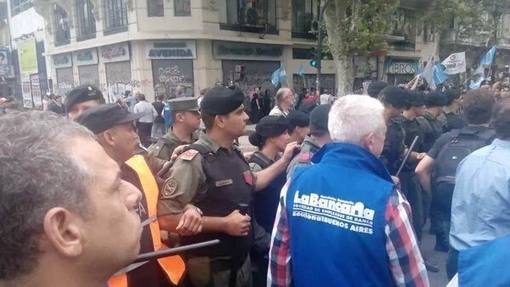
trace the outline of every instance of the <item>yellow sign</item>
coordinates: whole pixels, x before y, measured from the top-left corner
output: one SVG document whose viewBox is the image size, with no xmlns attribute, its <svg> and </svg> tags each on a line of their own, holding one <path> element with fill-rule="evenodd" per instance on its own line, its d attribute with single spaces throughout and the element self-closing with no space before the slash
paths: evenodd
<svg viewBox="0 0 510 287">
<path fill-rule="evenodd" d="M 20 70 L 21 74 L 34 74 L 38 73 L 37 55 L 36 48 L 36 44 L 35 39 L 26 40 L 17 42 L 16 45 L 17 47 L 20 66 Z"/>
</svg>

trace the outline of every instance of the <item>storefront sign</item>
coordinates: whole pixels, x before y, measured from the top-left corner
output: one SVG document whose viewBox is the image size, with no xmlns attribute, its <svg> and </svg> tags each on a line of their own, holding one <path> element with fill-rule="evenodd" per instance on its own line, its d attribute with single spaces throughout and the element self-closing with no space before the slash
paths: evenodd
<svg viewBox="0 0 510 287">
<path fill-rule="evenodd" d="M 194 41 L 166 41 L 164 42 L 148 42 L 146 45 L 146 57 L 149 59 L 192 59 L 196 58 L 196 47 Z"/>
<path fill-rule="evenodd" d="M 97 50 L 95 49 L 89 49 L 85 50 L 81 50 L 74 53 L 73 54 L 74 62 L 77 66 L 86 65 L 91 65 L 96 64 L 98 63 Z"/>
<path fill-rule="evenodd" d="M 13 78 L 14 76 L 14 71 L 13 67 L 11 63 L 11 54 L 9 49 L 7 48 L 0 48 L 0 76 L 8 78 Z"/>
<path fill-rule="evenodd" d="M 53 56 L 53 64 L 55 68 L 65 68 L 72 67 L 72 57 L 70 53 L 66 54 L 62 54 Z"/>
<path fill-rule="evenodd" d="M 233 42 L 227 42 L 215 41 L 213 44 L 214 53 L 214 57 L 218 59 L 251 59 L 256 60 L 279 59 L 282 55 L 282 47 L 274 45 L 249 44 Z"/>
<path fill-rule="evenodd" d="M 100 50 L 100 57 L 103 63 L 115 62 L 124 61 L 130 61 L 129 47 L 127 43 L 121 43 L 123 44 L 118 44 L 107 46 L 101 47 Z"/>
<path fill-rule="evenodd" d="M 417 74 L 418 72 L 418 64 L 417 62 L 407 61 L 393 61 L 390 60 L 385 64 L 386 68 L 386 73 L 391 74 Z"/>
</svg>

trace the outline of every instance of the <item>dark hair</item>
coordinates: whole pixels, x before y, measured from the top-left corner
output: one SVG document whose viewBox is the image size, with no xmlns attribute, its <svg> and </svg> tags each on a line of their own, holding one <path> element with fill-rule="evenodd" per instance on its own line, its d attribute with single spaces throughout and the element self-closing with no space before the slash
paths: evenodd
<svg viewBox="0 0 510 287">
<path fill-rule="evenodd" d="M 262 149 L 264 146 L 268 138 L 261 135 L 255 132 L 252 132 L 249 136 L 248 138 L 250 143 L 260 149 Z"/>
<path fill-rule="evenodd" d="M 495 101 L 494 93 L 486 89 L 478 89 L 476 90 L 471 90 L 464 95 L 463 104 L 464 116 L 469 124 L 484 124 L 489 122 L 491 118 L 494 105 Z"/>
<path fill-rule="evenodd" d="M 0 280 L 11 280 L 32 271 L 38 262 L 39 251 L 39 239 L 43 231 L 43 220 L 47 211 L 51 208 L 59 206 L 64 207 L 79 214 L 84 214 L 88 208 L 87 186 L 90 180 L 86 171 L 71 156 L 69 147 L 70 139 L 81 137 L 94 141 L 95 137 L 90 131 L 76 123 L 67 120 L 53 113 L 33 111 L 8 114 L 4 116 L 0 122 L 0 180 Z"/>
<path fill-rule="evenodd" d="M 141 93 L 139 93 L 138 95 L 137 93 L 137 98 L 141 101 L 145 101 L 146 99 L 145 95 Z"/>
<path fill-rule="evenodd" d="M 503 140 L 507 140 L 510 139 L 510 98 L 503 98 L 495 104 L 495 107 L 493 112 L 492 121 L 492 125 L 496 132 L 496 137 Z"/>
<path fill-rule="evenodd" d="M 201 112 L 201 118 L 203 122 L 206 129 L 207 130 L 209 130 L 214 125 L 215 115 L 213 115 L 206 113 L 202 111 Z"/>
</svg>

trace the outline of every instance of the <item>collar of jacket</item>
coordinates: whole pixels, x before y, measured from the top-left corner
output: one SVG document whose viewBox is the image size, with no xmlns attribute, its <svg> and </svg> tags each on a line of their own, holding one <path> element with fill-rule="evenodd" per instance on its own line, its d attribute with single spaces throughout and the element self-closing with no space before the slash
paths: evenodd
<svg viewBox="0 0 510 287">
<path fill-rule="evenodd" d="M 312 162 L 316 164 L 320 162 L 336 164 L 337 165 L 341 165 L 345 167 L 356 168 L 369 171 L 390 182 L 394 183 L 390 175 L 384 165 L 380 160 L 367 150 L 357 145 L 346 143 L 328 143 L 321 148 L 312 158 Z"/>
</svg>

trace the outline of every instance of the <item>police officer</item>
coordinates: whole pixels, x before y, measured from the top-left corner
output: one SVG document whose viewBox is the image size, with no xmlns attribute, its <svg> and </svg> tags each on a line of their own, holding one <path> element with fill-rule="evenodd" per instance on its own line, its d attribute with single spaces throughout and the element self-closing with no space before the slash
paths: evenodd
<svg viewBox="0 0 510 287">
<path fill-rule="evenodd" d="M 301 146 L 300 152 L 292 160 L 287 170 L 287 177 L 291 178 L 293 173 L 298 167 L 310 165 L 313 155 L 324 145 L 331 141 L 330 135 L 328 129 L 328 115 L 331 108 L 331 104 L 326 104 L 324 105 L 320 105 L 313 109 L 310 115 L 310 135 L 305 138 Z"/>
<path fill-rule="evenodd" d="M 380 91 L 380 99 L 384 106 L 384 115 L 387 126 L 386 136 L 383 150 L 381 155 L 381 159 L 391 175 L 395 175 L 400 165 L 405 149 L 404 141 L 405 139 L 405 133 L 402 125 L 403 121 L 402 110 L 408 105 L 409 93 L 402 89 L 393 86 L 389 86 Z"/>
<path fill-rule="evenodd" d="M 292 142 L 294 141 L 300 144 L 304 141 L 305 137 L 309 134 L 310 130 L 309 123 L 309 115 L 301 111 L 291 111 L 286 117 L 289 123 L 289 127 L 288 131 L 290 136 L 290 141 Z"/>
<path fill-rule="evenodd" d="M 183 243 L 191 243 L 220 238 L 220 244 L 210 248 L 186 252 L 187 286 L 251 286 L 251 266 L 248 254 L 253 240 L 251 219 L 253 191 L 265 188 L 280 173 L 285 170 L 295 148 L 295 143 L 289 144 L 281 158 L 267 168 L 254 174 L 240 151 L 233 145 L 235 139 L 243 135 L 248 117 L 244 110 L 244 94 L 239 90 L 220 87 L 215 87 L 208 92 L 201 103 L 201 116 L 207 131 L 195 144 L 191 145 L 188 150 L 179 156 L 172 168 L 172 174 L 165 184 L 165 191 L 161 193 L 158 205 L 158 214 L 167 216 L 160 219 L 160 227 L 165 230 L 171 226 L 172 217 L 180 215 L 188 203 L 194 203 L 203 213 L 203 229 L 200 235 L 180 237 Z"/>
<path fill-rule="evenodd" d="M 169 160 L 174 150 L 177 146 L 194 143 L 197 139 L 196 132 L 200 125 L 200 116 L 199 109 L 196 98 L 183 97 L 168 101 L 171 106 L 174 121 L 172 126 L 163 137 L 162 137 L 154 144 L 149 149 L 149 154 L 164 160 Z"/>
<path fill-rule="evenodd" d="M 103 95 L 99 89 L 91 85 L 82 85 L 72 89 L 67 95 L 64 102 L 65 113 L 69 119 L 74 120 L 82 113 L 88 109 L 95 106 L 105 103 Z"/>
<path fill-rule="evenodd" d="M 143 195 L 138 207 L 137 212 L 143 222 L 156 215 L 157 200 L 159 192 L 157 183 L 150 169 L 148 162 L 141 155 L 136 155 L 140 141 L 133 122 L 143 114 L 134 114 L 116 104 L 106 104 L 90 108 L 78 117 L 77 121 L 91 130 L 97 137 L 98 141 L 103 147 L 107 154 L 117 162 L 121 169 L 121 178 L 132 184 L 141 190 Z M 177 285 L 181 279 L 184 268 L 182 259 L 177 256 L 158 261 L 151 261 L 125 274 L 110 279 L 108 287 L 167 286 L 173 284 Z M 160 241 L 161 235 L 156 221 L 141 230 L 140 253 L 155 251 L 164 246 Z M 192 221 L 192 217 L 199 223 L 201 216 L 195 208 L 188 208 L 186 216 Z M 125 277 L 127 285 L 120 282 L 125 281 L 121 277 Z"/>
<path fill-rule="evenodd" d="M 431 148 L 436 140 L 444 131 L 444 123 L 438 118 L 442 113 L 442 107 L 446 105 L 447 101 L 446 96 L 442 93 L 438 91 L 433 91 L 425 96 L 425 100 L 426 110 L 423 115 L 417 118 L 417 119 L 424 134 L 424 150 L 427 151 Z"/>
<path fill-rule="evenodd" d="M 250 254 L 254 271 L 253 276 L 254 286 L 266 286 L 267 270 L 267 258 L 269 247 L 270 237 L 279 201 L 280 192 L 286 181 L 286 173 L 284 170 L 273 180 L 269 186 L 255 194 L 254 199 L 254 246 Z M 285 149 L 289 140 L 288 127 L 288 121 L 282 116 L 265 116 L 257 124 L 254 132 L 249 137 L 250 143 L 259 149 L 252 154 L 248 160 L 250 167 L 253 172 L 257 172 L 267 168 L 277 160 Z"/>
<path fill-rule="evenodd" d="M 425 221 L 423 209 L 423 204 L 422 191 L 417 178 L 414 172 L 417 164 L 424 156 L 423 142 L 424 136 L 419 124 L 416 118 L 424 112 L 425 106 L 425 96 L 423 92 L 419 91 L 411 91 L 409 94 L 409 103 L 403 113 L 403 119 L 402 124 L 405 134 L 404 143 L 406 147 L 410 147 L 416 135 L 418 138 L 409 159 L 404 166 L 400 175 L 402 190 L 405 194 L 412 208 L 413 222 L 413 226 L 418 240 L 421 240 L 422 232 L 422 227 Z"/>
<path fill-rule="evenodd" d="M 463 128 L 466 124 L 461 113 L 461 106 L 462 100 L 461 95 L 461 91 L 457 89 L 449 89 L 445 91 L 445 95 L 447 99 L 447 106 L 444 107 L 444 115 L 446 120 L 446 124 L 443 132 L 448 132 L 454 129 L 459 129 Z"/>
</svg>

